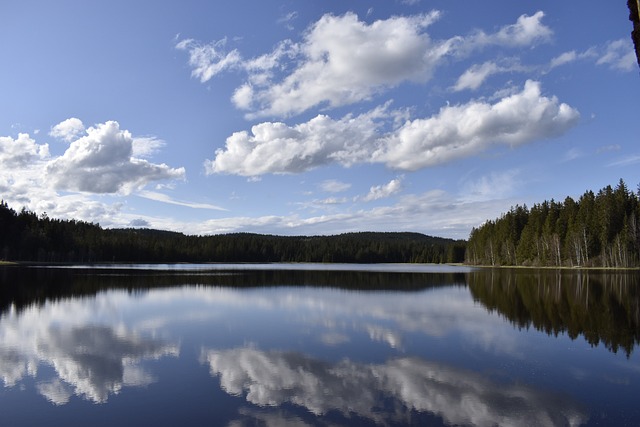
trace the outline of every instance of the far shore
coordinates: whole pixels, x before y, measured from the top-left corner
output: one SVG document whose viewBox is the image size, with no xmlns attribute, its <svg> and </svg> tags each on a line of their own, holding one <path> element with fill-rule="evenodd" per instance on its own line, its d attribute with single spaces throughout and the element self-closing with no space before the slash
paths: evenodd
<svg viewBox="0 0 640 427">
<path fill-rule="evenodd" d="M 471 267 L 487 269 L 529 269 L 542 270 L 540 269 L 549 270 L 569 270 L 573 271 L 578 270 L 596 270 L 619 271 L 639 271 L 640 267 L 615 267 L 593 266 L 526 266 L 518 265 L 520 266 L 508 265 L 482 265 L 460 264 L 461 265 L 465 265 Z"/>
<path fill-rule="evenodd" d="M 176 261 L 177 262 L 108 262 L 104 261 L 88 262 L 44 262 L 22 261 L 10 261 L 0 260 L 0 266 L 26 266 L 30 265 L 49 266 L 59 266 L 72 265 L 79 266 L 84 265 L 89 266 L 93 265 L 128 264 L 228 264 L 297 264 L 288 262 L 258 262 L 254 263 L 250 262 L 206 262 L 196 263 Z M 511 269 L 534 270 L 563 270 L 574 271 L 579 270 L 598 271 L 640 271 L 640 267 L 626 267 L 580 266 L 535 266 L 531 265 L 527 266 L 520 265 L 516 266 L 512 265 L 475 265 L 463 263 L 439 263 L 433 265 L 444 265 L 484 269 Z M 398 263 L 396 264 L 422 265 L 426 263 Z M 317 263 L 312 262 L 308 263 L 301 263 L 302 264 L 337 264 L 335 263 Z M 357 264 L 359 263 L 336 263 L 338 264 Z M 375 265 L 375 262 L 370 265 Z"/>
</svg>

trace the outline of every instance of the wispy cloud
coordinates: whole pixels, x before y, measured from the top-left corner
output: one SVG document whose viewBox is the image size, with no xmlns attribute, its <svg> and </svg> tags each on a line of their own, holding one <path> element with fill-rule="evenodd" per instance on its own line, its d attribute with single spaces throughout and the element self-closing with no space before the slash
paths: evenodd
<svg viewBox="0 0 640 427">
<path fill-rule="evenodd" d="M 136 195 L 143 198 L 160 202 L 165 203 L 197 209 L 204 209 L 222 211 L 227 211 L 227 209 L 214 205 L 205 203 L 201 203 L 184 201 L 174 199 L 169 196 L 165 194 L 156 192 L 148 191 L 140 191 L 136 193 Z"/>
<path fill-rule="evenodd" d="M 572 161 L 584 156 L 585 155 L 583 151 L 581 149 L 577 148 L 573 147 L 575 148 L 572 148 L 566 152 L 563 159 L 565 162 Z"/>
<path fill-rule="evenodd" d="M 513 60 L 508 61 L 502 61 L 499 63 L 492 61 L 488 61 L 482 64 L 478 64 L 474 65 L 465 71 L 458 79 L 456 83 L 451 89 L 455 91 L 472 90 L 476 90 L 491 76 L 496 74 L 514 72 L 521 72 L 529 70 L 521 65 Z"/>
<path fill-rule="evenodd" d="M 384 185 L 372 186 L 370 189 L 369 193 L 361 198 L 363 201 L 367 202 L 389 197 L 401 191 L 402 187 L 402 178 L 397 178 L 392 180 L 388 183 Z"/>
<path fill-rule="evenodd" d="M 241 63 L 242 59 L 239 52 L 235 49 L 227 53 L 224 49 L 228 39 L 224 38 L 207 44 L 200 43 L 192 39 L 186 39 L 176 43 L 176 48 L 180 50 L 186 50 L 189 54 L 189 64 L 192 68 L 192 76 L 198 78 L 202 83 L 206 82 L 216 75 Z"/>
<path fill-rule="evenodd" d="M 292 24 L 292 22 L 296 20 L 298 17 L 298 12 L 294 11 L 288 13 L 279 19 L 278 18 L 278 23 L 283 24 L 284 24 L 287 29 L 289 30 L 293 30 L 294 28 Z"/>
<path fill-rule="evenodd" d="M 325 192 L 334 193 L 342 192 L 347 190 L 351 188 L 351 184 L 343 182 L 333 179 L 322 181 L 319 185 L 320 189 Z"/>
<path fill-rule="evenodd" d="M 580 52 L 574 50 L 562 53 L 551 60 L 548 67 L 550 70 L 558 67 L 578 61 L 592 61 L 597 65 L 607 66 L 611 69 L 626 72 L 636 69 L 636 58 L 632 43 L 630 39 L 621 39 L 612 41 L 602 45 L 592 47 L 584 51 Z"/>
<path fill-rule="evenodd" d="M 609 163 L 605 166 L 610 167 L 615 167 L 628 166 L 638 164 L 640 163 L 640 155 L 632 155 L 622 159 Z"/>
<path fill-rule="evenodd" d="M 468 200 L 478 201 L 497 200 L 512 197 L 520 183 L 520 171 L 516 169 L 513 169 L 501 172 L 493 172 L 487 175 L 472 180 L 468 180 L 461 185 L 463 197 Z"/>
</svg>

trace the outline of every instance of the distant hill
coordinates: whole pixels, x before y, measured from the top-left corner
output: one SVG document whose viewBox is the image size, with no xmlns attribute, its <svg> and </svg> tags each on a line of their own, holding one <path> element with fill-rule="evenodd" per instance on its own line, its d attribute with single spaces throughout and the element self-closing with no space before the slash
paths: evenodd
<svg viewBox="0 0 640 427">
<path fill-rule="evenodd" d="M 244 233 L 204 236 L 191 236 L 178 232 L 150 229 L 103 229 L 98 225 L 81 221 L 52 219 L 44 215 L 39 217 L 34 213 L 23 209 L 18 213 L 2 202 L 0 206 L 0 260 L 44 262 L 319 262 L 364 263 L 399 262 L 429 263 L 460 262 L 464 260 L 465 242 L 408 232 L 359 232 L 328 236 L 281 236 Z"/>
</svg>

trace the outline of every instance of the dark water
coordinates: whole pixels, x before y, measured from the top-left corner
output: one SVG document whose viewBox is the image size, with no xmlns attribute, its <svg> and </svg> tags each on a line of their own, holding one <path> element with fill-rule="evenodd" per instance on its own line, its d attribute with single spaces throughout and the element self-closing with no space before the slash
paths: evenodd
<svg viewBox="0 0 640 427">
<path fill-rule="evenodd" d="M 0 426 L 110 426 L 147 425 L 242 426 L 443 425 L 490 426 L 640 426 L 640 272 L 481 270 L 452 267 L 287 265 L 249 266 L 245 265 L 209 266 L 177 265 L 124 268 L 0 268 Z"/>
</svg>

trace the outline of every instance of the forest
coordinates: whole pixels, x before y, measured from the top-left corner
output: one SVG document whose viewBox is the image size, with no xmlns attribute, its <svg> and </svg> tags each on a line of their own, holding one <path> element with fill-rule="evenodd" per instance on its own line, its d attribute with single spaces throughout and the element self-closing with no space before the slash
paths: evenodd
<svg viewBox="0 0 640 427">
<path fill-rule="evenodd" d="M 488 221 L 471 231 L 468 241 L 442 238 L 407 232 L 359 232 L 328 236 L 282 236 L 242 233 L 200 236 L 187 235 L 177 232 L 147 229 L 104 229 L 97 224 L 73 220 L 54 219 L 23 209 L 17 213 L 4 202 L 0 202 L 0 260 L 49 263 L 142 262 L 311 262 L 366 263 L 404 262 L 413 263 L 466 263 L 470 265 L 506 266 L 599 267 L 640 267 L 640 187 L 637 194 L 629 190 L 622 178 L 615 188 L 609 185 L 595 193 L 589 189 L 576 200 L 568 196 L 561 203 L 552 199 L 529 207 L 517 205 L 497 219 Z"/>
<path fill-rule="evenodd" d="M 531 206 L 515 206 L 496 220 L 489 220 L 479 227 L 472 230 L 468 239 L 465 263 L 475 265 L 508 266 L 559 266 L 582 267 L 612 267 L 623 268 L 640 266 L 640 187 L 637 194 L 629 190 L 622 178 L 615 188 L 607 186 L 596 193 L 587 190 L 577 201 L 567 196 L 563 202 L 547 201 Z"/>
<path fill-rule="evenodd" d="M 52 263 L 137 262 L 325 262 L 348 263 L 382 263 L 393 262 L 430 263 L 463 262 L 466 242 L 406 232 L 390 233 L 361 232 L 329 236 L 280 236 L 242 233 L 202 236 L 192 236 L 176 232 L 146 229 L 104 229 L 96 224 L 81 221 L 53 219 L 44 214 L 39 216 L 25 209 L 17 212 L 2 201 L 0 205 L 0 260 Z"/>
</svg>

